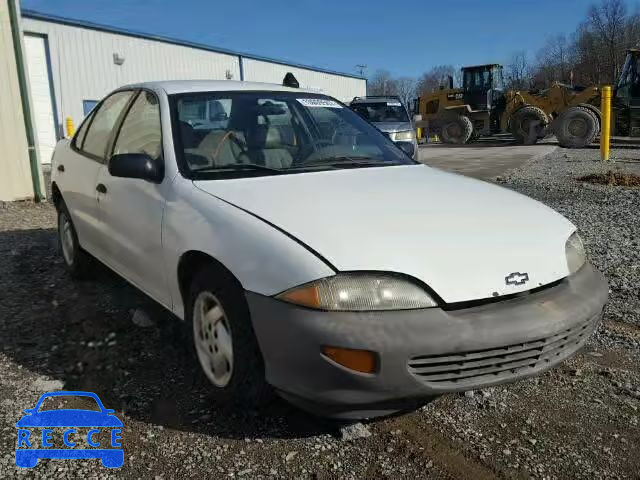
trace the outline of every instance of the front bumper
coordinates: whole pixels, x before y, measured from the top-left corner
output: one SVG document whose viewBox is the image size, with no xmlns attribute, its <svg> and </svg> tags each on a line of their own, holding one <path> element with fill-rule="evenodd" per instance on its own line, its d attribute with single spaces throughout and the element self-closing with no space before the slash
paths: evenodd
<svg viewBox="0 0 640 480">
<path fill-rule="evenodd" d="M 440 308 L 386 312 L 324 312 L 299 307 L 247 291 L 247 297 L 257 338 L 264 357 L 267 380 L 286 398 L 304 408 L 325 415 L 344 418 L 365 418 L 391 413 L 444 393 L 487 387 L 538 374 L 556 365 L 576 352 L 598 325 L 608 293 L 608 287 L 602 275 L 587 263 L 581 270 L 552 287 L 527 295 L 474 307 L 447 311 Z M 335 363 L 322 355 L 320 350 L 323 345 L 374 351 L 379 354 L 379 368 L 377 374 L 365 374 L 353 371 Z"/>
</svg>

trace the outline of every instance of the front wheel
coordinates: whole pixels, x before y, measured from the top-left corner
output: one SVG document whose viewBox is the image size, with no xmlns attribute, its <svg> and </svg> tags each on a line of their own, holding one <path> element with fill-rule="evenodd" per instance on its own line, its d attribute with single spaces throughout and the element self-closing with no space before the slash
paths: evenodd
<svg viewBox="0 0 640 480">
<path fill-rule="evenodd" d="M 470 119 L 466 115 L 461 115 L 443 123 L 441 134 L 443 142 L 451 144 L 465 144 L 469 142 L 473 133 L 473 125 Z"/>
<path fill-rule="evenodd" d="M 249 309 L 242 289 L 232 278 L 212 268 L 206 268 L 197 273 L 192 283 L 187 310 L 188 334 L 194 355 L 197 359 L 202 372 L 213 388 L 216 396 L 224 403 L 230 406 L 239 404 L 248 407 L 255 407 L 265 402 L 271 395 L 271 390 L 265 379 L 264 364 L 253 329 Z"/>
<path fill-rule="evenodd" d="M 527 145 L 532 145 L 537 143 L 538 139 L 544 137 L 546 128 L 549 122 L 549 119 L 543 110 L 537 107 L 529 106 L 525 106 L 514 113 L 510 121 L 510 130 L 517 143 Z"/>
</svg>

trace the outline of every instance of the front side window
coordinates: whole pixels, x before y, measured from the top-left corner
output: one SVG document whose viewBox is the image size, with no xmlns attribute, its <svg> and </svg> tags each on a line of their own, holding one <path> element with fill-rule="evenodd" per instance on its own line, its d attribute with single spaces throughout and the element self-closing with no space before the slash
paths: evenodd
<svg viewBox="0 0 640 480">
<path fill-rule="evenodd" d="M 141 153 L 149 155 L 154 160 L 160 158 L 162 151 L 162 142 L 160 112 L 158 100 L 156 96 L 150 92 L 143 91 L 138 94 L 122 124 L 115 143 L 113 154 L 136 153 Z"/>
<path fill-rule="evenodd" d="M 134 92 L 128 91 L 122 92 L 117 92 L 106 98 L 93 115 L 93 118 L 88 126 L 88 130 L 81 146 L 77 146 L 85 152 L 91 155 L 103 158 L 113 129 L 124 108 Z"/>
<path fill-rule="evenodd" d="M 247 176 L 259 173 L 295 173 L 312 170 L 410 164 L 415 163 L 377 130 L 348 108 L 329 97 L 317 94 L 285 92 L 212 92 L 206 93 L 172 95 L 171 99 L 176 152 L 189 176 L 209 175 L 213 172 L 234 172 L 234 176 Z M 223 106 L 226 119 L 215 122 L 209 121 L 206 125 L 193 123 L 194 112 L 205 110 L 214 101 Z"/>
<path fill-rule="evenodd" d="M 386 101 L 388 102 L 365 103 L 351 104 L 351 108 L 368 121 L 375 123 L 392 122 L 409 122 L 409 118 L 405 109 L 402 105 L 400 101 Z"/>
</svg>

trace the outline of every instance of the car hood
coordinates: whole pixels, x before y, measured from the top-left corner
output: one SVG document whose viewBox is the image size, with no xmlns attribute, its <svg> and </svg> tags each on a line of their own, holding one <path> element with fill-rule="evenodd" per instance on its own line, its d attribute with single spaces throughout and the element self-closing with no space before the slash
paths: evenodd
<svg viewBox="0 0 640 480">
<path fill-rule="evenodd" d="M 121 427 L 122 423 L 117 417 L 104 413 L 95 411 L 74 409 L 62 409 L 39 412 L 34 414 L 28 414 L 24 416 L 16 423 L 16 427 Z"/>
<path fill-rule="evenodd" d="M 266 220 L 309 246 L 340 271 L 384 271 L 402 273 L 418 279 L 430 287 L 447 303 L 475 300 L 515 293 L 551 283 L 568 275 L 564 243 L 575 228 L 569 221 L 543 204 L 499 186 L 420 165 L 410 165 L 330 171 L 216 181 L 195 181 L 196 187 Z M 515 272 L 526 273 L 530 279 L 522 285 L 507 284 L 505 277 Z"/>
<path fill-rule="evenodd" d="M 412 124 L 409 122 L 375 122 L 374 124 L 376 128 L 383 132 L 388 133 L 402 131 L 412 130 Z"/>
</svg>

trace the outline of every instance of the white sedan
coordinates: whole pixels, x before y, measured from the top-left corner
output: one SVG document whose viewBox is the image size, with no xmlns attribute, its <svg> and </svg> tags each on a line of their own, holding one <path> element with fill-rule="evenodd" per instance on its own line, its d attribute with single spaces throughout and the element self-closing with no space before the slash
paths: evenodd
<svg viewBox="0 0 640 480">
<path fill-rule="evenodd" d="M 574 224 L 542 204 L 506 189 L 418 164 L 377 130 L 339 102 L 325 95 L 277 85 L 228 81 L 148 82 L 117 89 L 95 107 L 72 139 L 59 142 L 53 158 L 52 190 L 58 213 L 61 250 L 66 266 L 75 277 L 86 274 L 93 256 L 185 321 L 196 361 L 221 399 L 246 405 L 263 401 L 273 389 L 298 406 L 326 415 L 347 418 L 373 417 L 404 409 L 443 393 L 480 388 L 538 374 L 577 352 L 597 326 L 609 291 L 603 276 L 588 263 Z"/>
</svg>

